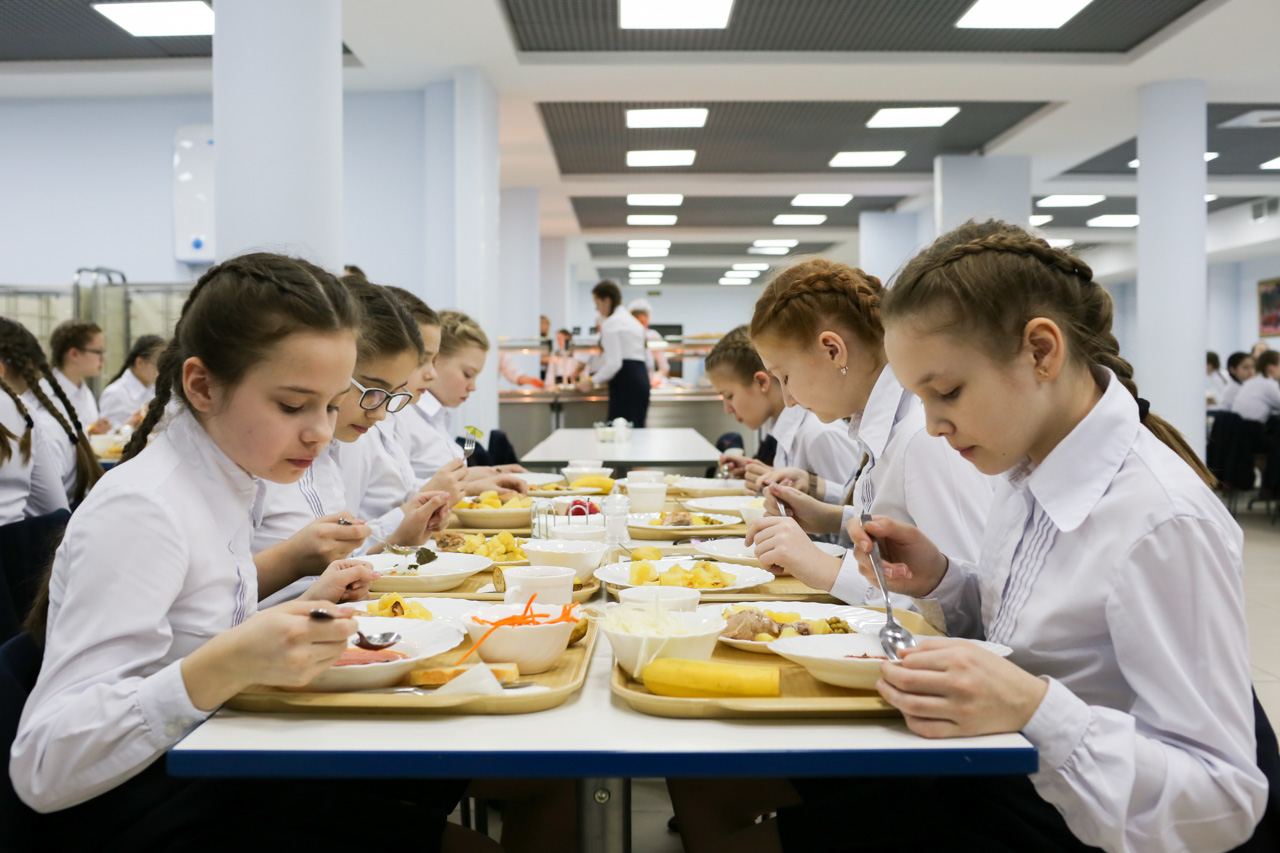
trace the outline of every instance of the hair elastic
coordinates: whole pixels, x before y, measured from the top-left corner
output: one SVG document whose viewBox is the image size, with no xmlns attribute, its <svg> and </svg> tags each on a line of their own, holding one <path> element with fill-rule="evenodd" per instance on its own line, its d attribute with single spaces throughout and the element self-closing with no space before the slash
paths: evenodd
<svg viewBox="0 0 1280 853">
<path fill-rule="evenodd" d="M 34 424 L 32 416 L 28 413 L 24 411 L 23 416 L 25 423 L 26 429 L 29 431 L 34 429 Z"/>
<path fill-rule="evenodd" d="M 1137 396 L 1136 400 L 1138 405 L 1140 423 L 1141 422 L 1145 421 L 1150 411 L 1150 403 L 1145 399 Z"/>
</svg>

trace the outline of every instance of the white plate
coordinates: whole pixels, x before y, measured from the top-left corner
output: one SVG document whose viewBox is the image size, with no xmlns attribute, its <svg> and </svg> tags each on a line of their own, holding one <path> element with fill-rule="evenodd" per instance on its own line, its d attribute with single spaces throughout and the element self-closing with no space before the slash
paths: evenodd
<svg viewBox="0 0 1280 853">
<path fill-rule="evenodd" d="M 463 614 L 475 609 L 475 602 L 467 599 L 438 598 L 434 597 L 404 596 L 405 600 L 420 604 L 433 614 L 434 620 L 417 620 L 394 617 L 372 617 L 367 615 L 368 607 L 376 602 L 380 595 L 373 595 L 370 599 L 348 603 L 362 613 L 356 614 L 363 620 L 388 620 L 398 624 L 407 621 L 421 621 L 452 622 L 461 625 L 461 618 Z"/>
<path fill-rule="evenodd" d="M 490 558 L 469 554 L 442 552 L 436 560 L 412 574 L 406 573 L 406 569 L 412 563 L 413 557 L 388 554 L 374 555 L 360 558 L 370 563 L 383 575 L 370 586 L 370 594 L 379 594 L 388 592 L 421 593 L 446 591 L 456 587 L 469 577 L 492 566 Z"/>
<path fill-rule="evenodd" d="M 735 514 L 741 517 L 741 508 L 749 506 L 758 498 L 751 495 L 725 495 L 719 496 L 685 500 L 681 502 L 688 510 L 706 514 L 714 513 Z"/>
<path fill-rule="evenodd" d="M 825 619 L 835 617 L 843 619 L 858 633 L 877 633 L 886 622 L 885 613 L 861 607 L 811 602 L 743 602 L 754 609 L 798 613 L 802 619 Z M 769 649 L 769 642 L 732 639 L 721 636 L 719 641 L 731 647 L 747 651 L 768 654 L 774 653 Z M 721 615 L 731 608 L 733 604 L 709 604 L 701 606 L 698 610 Z"/>
<path fill-rule="evenodd" d="M 504 568 L 529 565 L 529 561 L 525 558 L 524 560 L 506 561 L 495 561 L 492 565 Z M 426 547 L 439 553 L 464 553 L 453 551 L 441 551 L 437 540 L 432 539 L 427 542 Z M 530 540 L 528 536 L 516 536 L 517 542 Z M 475 534 L 465 534 L 468 535 L 477 535 Z M 487 536 L 486 539 L 491 538 Z"/>
<path fill-rule="evenodd" d="M 732 516 L 703 513 L 696 513 L 707 516 L 717 523 L 708 525 L 670 526 L 650 525 L 650 521 L 659 517 L 661 513 L 633 513 L 628 515 L 628 528 L 634 530 L 680 534 L 698 533 L 712 531 L 741 523 L 741 518 Z M 679 538 L 674 536 L 670 538 Z"/>
<path fill-rule="evenodd" d="M 543 473 L 523 472 L 512 475 L 521 478 L 528 484 L 531 489 L 545 485 L 562 482 L 564 478 L 561 474 L 551 473 Z"/>
<path fill-rule="evenodd" d="M 754 549 L 746 546 L 744 537 L 731 537 L 704 541 L 699 546 L 700 550 L 704 553 L 719 560 L 730 563 L 753 566 L 758 568 L 762 566 L 754 556 Z M 815 542 L 814 544 L 822 551 L 833 556 L 843 557 L 846 549 L 836 544 Z"/>
<path fill-rule="evenodd" d="M 713 478 L 680 478 L 673 484 L 676 489 L 682 490 L 688 494 L 697 497 L 703 497 L 736 495 L 743 495 L 746 491 L 746 481 L 742 479 L 733 479 L 725 480 Z"/>
<path fill-rule="evenodd" d="M 330 668 L 316 677 L 302 691 L 345 692 L 389 687 L 398 683 L 420 662 L 455 648 L 462 642 L 465 632 L 460 623 L 449 621 L 428 621 L 387 617 L 368 617 L 360 619 L 360 629 L 365 633 L 399 632 L 403 639 L 389 649 L 407 654 L 408 658 L 388 662 Z"/>
<path fill-rule="evenodd" d="M 574 497 L 578 497 L 601 494 L 603 490 L 598 487 L 584 487 L 584 488 L 560 490 L 531 490 L 528 496 L 543 498 Z"/>
<path fill-rule="evenodd" d="M 453 513 L 457 516 L 462 527 L 475 529 L 492 530 L 499 530 L 514 528 L 526 528 L 530 526 L 531 508 L 515 509 L 468 509 L 454 508 Z"/>
<path fill-rule="evenodd" d="M 774 641 L 769 644 L 770 649 L 781 656 L 801 665 L 817 680 L 837 686 L 863 690 L 874 690 L 879 677 L 884 654 L 877 633 L 791 637 Z M 1012 651 L 1009 647 L 984 641 L 968 640 L 1000 656 L 1007 656 Z M 871 658 L 858 658 L 861 654 L 871 655 Z"/>
<path fill-rule="evenodd" d="M 699 590 L 699 592 L 720 592 L 746 589 L 771 582 L 775 578 L 772 574 L 762 569 L 715 563 L 716 566 L 735 579 L 727 586 L 715 589 Z M 629 582 L 631 562 L 620 562 L 605 566 L 595 571 L 594 575 L 603 582 L 624 588 L 634 586 Z M 692 557 L 684 557 L 649 561 L 660 574 L 675 565 L 679 564 L 691 569 L 694 563 L 701 561 Z"/>
</svg>

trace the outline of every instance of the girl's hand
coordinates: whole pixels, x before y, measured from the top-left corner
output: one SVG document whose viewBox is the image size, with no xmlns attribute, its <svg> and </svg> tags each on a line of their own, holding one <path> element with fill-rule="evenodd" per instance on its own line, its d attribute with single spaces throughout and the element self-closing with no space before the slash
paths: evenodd
<svg viewBox="0 0 1280 853">
<path fill-rule="evenodd" d="M 342 602 L 362 600 L 368 597 L 369 587 L 380 575 L 369 562 L 359 559 L 346 559 L 331 563 L 307 592 L 302 595 L 299 599 L 316 600 L 331 602 Z"/>
<path fill-rule="evenodd" d="M 437 471 L 421 488 L 420 492 L 435 492 L 440 491 L 448 493 L 454 502 L 460 499 L 465 492 L 464 483 L 467 477 L 468 470 L 463 459 L 457 458 L 450 461 L 442 466 Z"/>
<path fill-rule="evenodd" d="M 726 466 L 733 479 L 744 479 L 749 464 L 757 461 L 748 459 L 740 454 L 722 454 L 718 461 L 720 465 Z"/>
<path fill-rule="evenodd" d="M 528 473 L 527 469 L 518 463 L 514 463 L 495 466 L 498 473 Z"/>
<path fill-rule="evenodd" d="M 588 393 L 592 391 L 595 385 L 589 377 L 584 377 L 578 381 L 576 387 L 579 392 L 584 393 Z"/>
<path fill-rule="evenodd" d="M 811 497 L 796 489 L 786 486 L 772 485 L 765 491 L 767 516 L 782 516 L 781 505 L 786 505 L 788 514 L 794 518 L 802 530 L 811 534 L 833 534 L 838 532 L 843 518 L 843 510 L 841 506 L 828 504 Z"/>
<path fill-rule="evenodd" d="M 915 649 L 902 652 L 902 663 L 887 662 L 881 667 L 882 678 L 876 687 L 884 699 L 902 711 L 910 730 L 924 737 L 962 737 L 1022 731 L 1034 715 L 1047 690 L 1047 683 L 1007 660 L 966 641 L 947 639 L 923 640 Z"/>
<path fill-rule="evenodd" d="M 401 507 L 404 514 L 404 519 L 388 539 L 392 544 L 409 547 L 422 545 L 432 533 L 442 530 L 447 524 L 452 503 L 447 492 L 419 492 Z"/>
<path fill-rule="evenodd" d="M 865 531 L 857 518 L 851 520 L 846 529 L 853 542 L 860 570 L 873 586 L 879 586 L 870 558 L 872 542 L 870 533 L 879 544 L 884 571 L 889 591 L 919 598 L 929 595 L 940 583 L 948 568 L 948 560 L 927 537 L 916 528 L 884 516 L 875 516 Z"/>
<path fill-rule="evenodd" d="M 841 558 L 822 552 L 804 533 L 794 519 L 774 516 L 758 519 L 750 525 L 746 537 L 746 544 L 754 547 L 756 556 L 765 569 L 776 574 L 789 573 L 813 589 L 830 590 L 838 576 L 842 562 Z"/>
<path fill-rule="evenodd" d="M 771 468 L 764 471 L 758 476 L 756 484 L 752 484 L 749 466 L 747 487 L 759 491 L 773 485 L 786 486 L 791 487 L 802 493 L 808 494 L 810 483 L 810 476 L 808 471 L 797 467 Z"/>
<path fill-rule="evenodd" d="M 324 515 L 308 524 L 292 538 L 299 547 L 299 565 L 305 569 L 299 576 L 313 573 L 335 561 L 345 559 L 356 549 L 361 546 L 370 533 L 368 524 L 346 511 Z M 340 523 L 340 519 L 351 523 L 347 524 Z"/>
<path fill-rule="evenodd" d="M 465 491 L 467 495 L 477 495 L 488 490 L 517 493 L 524 495 L 528 492 L 528 482 L 519 477 L 511 474 L 497 474 L 487 478 L 470 480 L 465 485 Z M 508 496 L 502 497 L 505 501 Z"/>
<path fill-rule="evenodd" d="M 348 639 L 357 629 L 352 608 L 299 599 L 260 611 L 236 627 L 216 636 L 182 660 L 181 671 L 190 700 L 198 708 L 208 712 L 253 684 L 301 688 L 333 664 L 348 647 Z M 312 608 L 323 608 L 340 617 L 332 620 L 309 619 Z"/>
<path fill-rule="evenodd" d="M 106 418 L 101 418 L 88 427 L 85 431 L 87 435 L 95 435 L 108 433 L 111 427 L 111 422 Z"/>
</svg>

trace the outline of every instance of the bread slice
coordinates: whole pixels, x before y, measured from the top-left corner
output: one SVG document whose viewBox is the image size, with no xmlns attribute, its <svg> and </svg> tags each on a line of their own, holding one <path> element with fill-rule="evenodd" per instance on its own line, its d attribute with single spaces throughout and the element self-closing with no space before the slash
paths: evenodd
<svg viewBox="0 0 1280 853">
<path fill-rule="evenodd" d="M 409 676 L 409 684 L 415 686 L 440 686 L 458 677 L 469 670 L 473 666 L 487 666 L 500 683 L 504 683 L 517 679 L 519 675 L 518 666 L 514 663 L 481 663 L 455 666 L 424 669 L 411 672 Z"/>
</svg>

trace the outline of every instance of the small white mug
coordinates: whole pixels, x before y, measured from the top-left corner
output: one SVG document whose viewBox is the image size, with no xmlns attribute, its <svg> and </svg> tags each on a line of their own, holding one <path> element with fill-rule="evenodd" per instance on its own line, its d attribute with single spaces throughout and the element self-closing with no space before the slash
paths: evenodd
<svg viewBox="0 0 1280 853">
<path fill-rule="evenodd" d="M 504 604 L 525 604 L 536 592 L 538 604 L 571 604 L 573 588 L 576 572 L 571 568 L 548 566 L 511 567 L 503 572 L 506 588 L 504 595 Z"/>
<path fill-rule="evenodd" d="M 665 483 L 631 483 L 629 480 L 627 492 L 630 503 L 630 511 L 638 513 L 661 512 L 665 508 L 667 487 Z"/>
<path fill-rule="evenodd" d="M 628 472 L 627 479 L 628 484 L 643 483 L 661 483 L 665 482 L 665 472 L 656 470 L 642 470 Z"/>
<path fill-rule="evenodd" d="M 618 591 L 619 601 L 624 604 L 633 604 L 653 607 L 655 601 L 660 603 L 661 609 L 672 611 L 696 611 L 700 598 L 699 590 L 669 586 L 641 586 L 624 588 Z"/>
<path fill-rule="evenodd" d="M 603 467 L 603 461 L 599 459 L 586 459 L 588 460 L 579 459 L 577 460 L 569 460 L 567 468 L 599 468 Z"/>
</svg>

